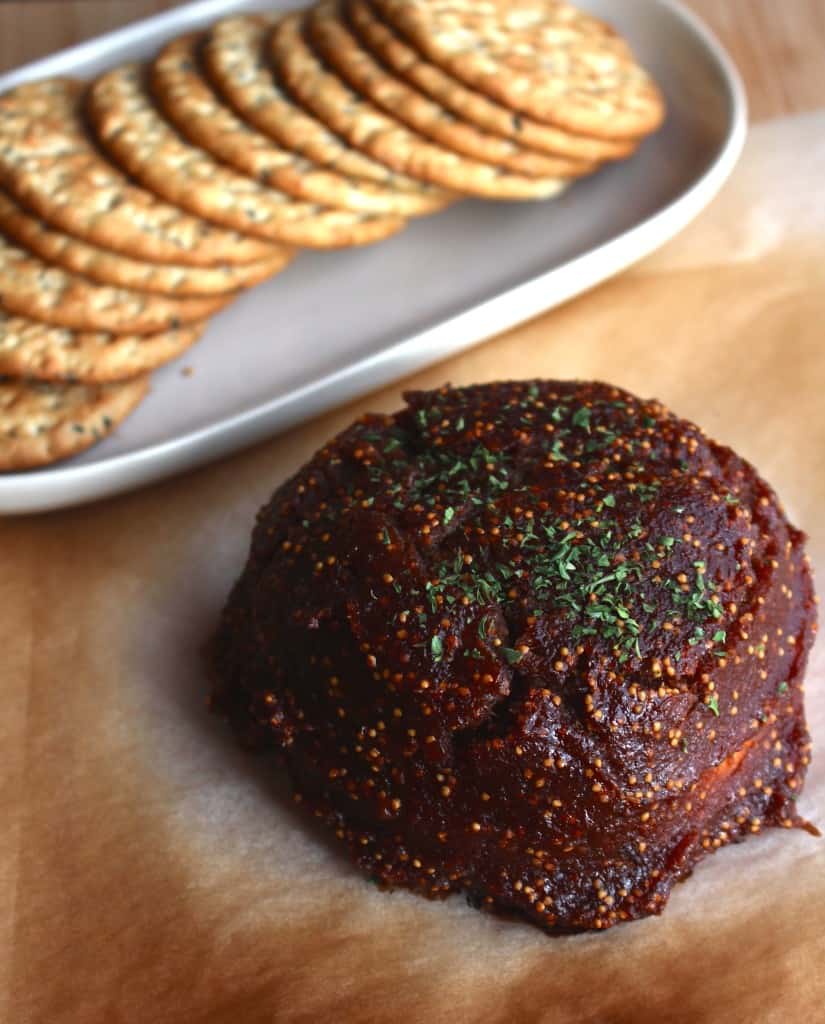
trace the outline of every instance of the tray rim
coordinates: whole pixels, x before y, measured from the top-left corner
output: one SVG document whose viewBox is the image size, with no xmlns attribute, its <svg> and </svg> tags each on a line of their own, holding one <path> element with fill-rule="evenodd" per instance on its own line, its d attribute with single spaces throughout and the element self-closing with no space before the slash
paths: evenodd
<svg viewBox="0 0 825 1024">
<path fill-rule="evenodd" d="M 734 169 L 747 136 L 747 101 L 745 89 L 734 61 L 702 19 L 677 0 L 645 0 L 666 10 L 697 38 L 718 69 L 724 87 L 728 118 L 727 134 L 714 159 L 697 179 L 671 202 L 622 233 L 553 268 L 443 320 L 275 398 L 214 423 L 139 449 L 81 465 L 66 464 L 0 475 L 0 515 L 37 513 L 75 506 L 129 491 L 198 467 L 245 448 L 447 358 L 565 302 L 628 268 L 674 237 L 714 198 Z M 170 36 L 195 22 L 254 7 L 243 0 L 196 0 L 171 10 L 144 18 L 19 67 L 0 76 L 0 92 L 37 78 L 66 73 L 65 67 L 100 55 L 101 48 L 109 50 L 139 42 L 145 35 L 167 30 Z M 548 303 L 545 289 L 552 284 L 553 299 Z"/>
</svg>

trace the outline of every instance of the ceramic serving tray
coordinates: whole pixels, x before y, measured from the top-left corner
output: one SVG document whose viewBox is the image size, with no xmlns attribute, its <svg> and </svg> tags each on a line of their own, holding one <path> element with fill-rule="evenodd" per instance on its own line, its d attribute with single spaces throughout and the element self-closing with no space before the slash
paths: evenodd
<svg viewBox="0 0 825 1024">
<path fill-rule="evenodd" d="M 112 437 L 80 456 L 55 467 L 0 476 L 0 513 L 34 512 L 78 504 L 147 484 L 232 452 L 455 353 L 590 288 L 650 253 L 680 231 L 713 197 L 730 174 L 743 146 L 746 129 L 746 103 L 740 79 L 729 57 L 702 23 L 673 0 L 582 0 L 578 5 L 616 25 L 663 89 L 669 106 L 666 124 L 629 161 L 609 166 L 550 201 L 523 203 L 464 201 L 444 212 L 412 222 L 400 235 L 371 247 L 335 252 L 303 252 L 283 274 L 252 290 L 212 320 L 202 341 L 181 359 L 154 374 L 149 397 Z M 0 77 L 0 91 L 50 74 L 90 77 L 119 62 L 152 56 L 168 39 L 236 12 L 296 6 L 279 0 L 200 0 L 54 55 Z"/>
</svg>

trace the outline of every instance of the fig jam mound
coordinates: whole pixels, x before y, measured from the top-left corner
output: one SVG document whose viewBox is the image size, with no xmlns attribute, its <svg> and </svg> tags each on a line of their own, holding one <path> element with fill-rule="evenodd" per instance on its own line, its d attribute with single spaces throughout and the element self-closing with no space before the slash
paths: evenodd
<svg viewBox="0 0 825 1024">
<path fill-rule="evenodd" d="M 601 383 L 531 381 L 408 393 L 406 408 L 391 416 L 366 415 L 322 449 L 259 513 L 247 566 L 228 600 L 215 643 L 218 683 L 213 703 L 247 745 L 281 754 L 299 800 L 333 828 L 359 866 L 382 886 L 410 888 L 431 897 L 462 890 L 478 906 L 521 914 L 551 932 L 601 928 L 661 911 L 672 887 L 706 854 L 772 826 L 810 828 L 795 812 L 811 749 L 803 711 L 802 675 L 815 630 L 815 597 L 801 533 L 788 523 L 775 494 L 748 463 L 660 405 Z"/>
</svg>

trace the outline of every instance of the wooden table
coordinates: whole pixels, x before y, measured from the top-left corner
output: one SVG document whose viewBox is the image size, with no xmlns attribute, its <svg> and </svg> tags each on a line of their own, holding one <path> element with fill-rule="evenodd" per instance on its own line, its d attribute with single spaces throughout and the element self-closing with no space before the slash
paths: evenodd
<svg viewBox="0 0 825 1024">
<path fill-rule="evenodd" d="M 825 75 L 821 60 L 825 49 L 825 3 L 821 0 L 791 0 L 782 4 L 772 0 L 686 0 L 688 6 L 703 16 L 733 56 L 746 82 L 752 119 L 756 121 L 825 106 Z M 140 18 L 181 5 L 185 0 L 9 0 L 0 3 L 0 72 Z"/>
</svg>

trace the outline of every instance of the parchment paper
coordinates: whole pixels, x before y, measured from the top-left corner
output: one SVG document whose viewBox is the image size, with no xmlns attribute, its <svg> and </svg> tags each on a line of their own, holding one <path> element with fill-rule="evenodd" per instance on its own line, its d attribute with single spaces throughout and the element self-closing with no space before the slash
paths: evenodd
<svg viewBox="0 0 825 1024">
<path fill-rule="evenodd" d="M 255 511 L 280 481 L 363 408 L 389 410 L 399 404 L 400 384 L 223 463 L 123 499 L 42 518 L 0 523 L 0 639 L 2 643 L 0 898 L 0 1017 L 7 1022 L 432 1022 L 792 1022 L 825 1021 L 825 843 L 801 832 L 774 831 L 711 857 L 674 893 L 664 916 L 590 935 L 552 939 L 526 924 L 502 922 L 469 908 L 458 898 L 432 904 L 406 893 L 382 894 L 353 871 L 327 837 L 297 813 L 265 763 L 236 751 L 227 729 L 205 713 L 206 678 L 198 652 L 242 563 Z M 533 375 L 606 379 L 663 401 L 751 459 L 781 494 L 792 519 L 807 530 L 822 590 L 825 582 L 825 115 L 813 115 L 756 127 L 733 181 L 693 226 L 659 255 L 577 301 L 405 383 L 421 386 Z M 809 670 L 808 707 L 816 755 L 800 810 L 825 828 L 825 652 L 820 642 Z"/>
</svg>

